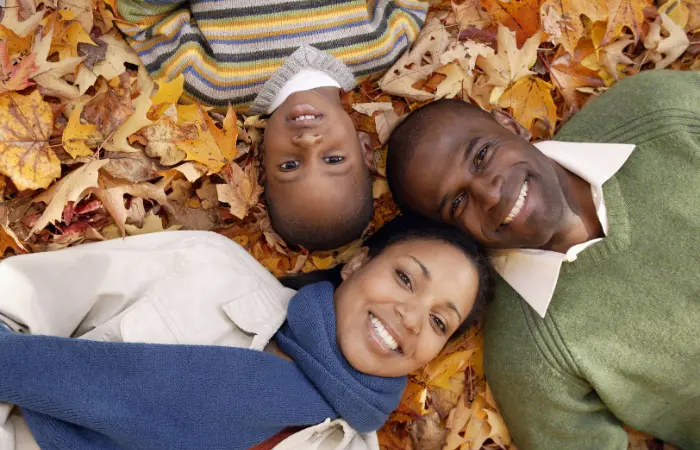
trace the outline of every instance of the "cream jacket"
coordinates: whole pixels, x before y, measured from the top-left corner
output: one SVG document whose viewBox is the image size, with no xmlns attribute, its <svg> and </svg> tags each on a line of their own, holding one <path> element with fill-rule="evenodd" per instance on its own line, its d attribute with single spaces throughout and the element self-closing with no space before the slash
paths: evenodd
<svg viewBox="0 0 700 450">
<path fill-rule="evenodd" d="M 0 319 L 16 331 L 105 341 L 236 346 L 262 351 L 285 320 L 288 303 L 295 291 L 285 288 L 262 266 L 242 248 L 228 239 L 215 233 L 195 231 L 177 231 L 144 235 L 85 245 L 59 251 L 11 257 L 0 263 Z M 376 433 L 363 434 L 356 432 L 344 420 L 329 420 L 297 432 L 277 445 L 274 449 L 355 450 L 379 450 Z M 12 406 L 0 403 L 0 450 L 38 450 L 37 445 L 22 418 Z"/>
</svg>

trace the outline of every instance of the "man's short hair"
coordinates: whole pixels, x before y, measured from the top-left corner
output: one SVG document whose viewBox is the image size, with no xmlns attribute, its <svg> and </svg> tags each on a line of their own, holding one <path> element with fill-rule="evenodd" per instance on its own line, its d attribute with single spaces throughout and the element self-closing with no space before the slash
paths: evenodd
<svg viewBox="0 0 700 450">
<path fill-rule="evenodd" d="M 414 212 L 407 202 L 405 193 L 407 185 L 411 181 L 404 175 L 417 147 L 422 144 L 423 138 L 427 131 L 439 126 L 442 114 L 448 113 L 464 115 L 465 120 L 474 115 L 493 120 L 489 113 L 470 103 L 456 99 L 440 99 L 422 106 L 409 114 L 392 132 L 388 141 L 387 159 L 386 168 L 387 179 L 394 201 L 403 212 Z"/>
<path fill-rule="evenodd" d="M 360 182 L 357 190 L 351 191 L 342 205 L 338 205 L 339 211 L 331 217 L 316 220 L 310 217 L 301 217 L 293 211 L 289 211 L 269 197 L 265 198 L 272 227 L 285 241 L 290 246 L 300 246 L 310 250 L 328 250 L 340 247 L 360 238 L 367 227 L 373 216 L 373 196 L 372 181 L 368 171 L 365 171 L 365 179 Z"/>
</svg>

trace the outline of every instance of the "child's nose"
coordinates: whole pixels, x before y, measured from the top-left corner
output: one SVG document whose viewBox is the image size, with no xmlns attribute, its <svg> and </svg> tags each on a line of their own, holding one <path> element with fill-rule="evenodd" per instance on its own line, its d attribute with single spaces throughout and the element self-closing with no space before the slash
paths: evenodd
<svg viewBox="0 0 700 450">
<path fill-rule="evenodd" d="M 320 143 L 322 138 L 320 134 L 312 133 L 307 132 L 297 136 L 293 136 L 292 140 L 294 144 L 303 148 L 310 148 Z"/>
</svg>

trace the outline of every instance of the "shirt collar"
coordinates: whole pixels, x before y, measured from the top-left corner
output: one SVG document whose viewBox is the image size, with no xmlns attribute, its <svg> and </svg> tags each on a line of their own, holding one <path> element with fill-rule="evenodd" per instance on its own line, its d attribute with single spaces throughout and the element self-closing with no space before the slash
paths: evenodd
<svg viewBox="0 0 700 450">
<path fill-rule="evenodd" d="M 563 262 L 573 262 L 579 253 L 602 239 L 597 238 L 587 242 L 572 246 L 565 254 L 546 250 L 530 249 L 513 249 L 497 251 L 493 258 L 495 269 L 501 276 L 540 316 L 544 317 L 552 298 Z M 617 173 L 630 156 L 635 146 L 630 144 L 575 143 L 571 142 L 545 141 L 534 145 L 545 155 L 566 169 L 582 178 L 591 185 L 592 195 L 598 216 L 605 234 L 608 234 L 607 212 L 604 201 L 602 187 L 604 183 Z"/>
</svg>

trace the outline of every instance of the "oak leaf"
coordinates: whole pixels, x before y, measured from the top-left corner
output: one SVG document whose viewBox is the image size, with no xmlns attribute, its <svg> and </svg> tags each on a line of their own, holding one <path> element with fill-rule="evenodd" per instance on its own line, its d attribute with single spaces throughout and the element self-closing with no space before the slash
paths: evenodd
<svg viewBox="0 0 700 450">
<path fill-rule="evenodd" d="M 171 166 L 184 160 L 187 155 L 186 152 L 178 147 L 178 143 L 188 138 L 181 127 L 170 117 L 163 116 L 141 131 L 141 134 L 148 140 L 144 152 L 150 157 L 159 158 L 162 165 Z M 197 132 L 194 130 L 195 136 Z"/>
<path fill-rule="evenodd" d="M 48 142 L 53 126 L 53 114 L 50 105 L 43 100 L 39 92 L 35 90 L 30 95 L 20 95 L 13 92 L 0 95 L 0 172 L 10 178 L 19 190 L 45 188 L 55 179 L 60 176 L 60 162 L 53 150 L 49 147 Z"/>
<path fill-rule="evenodd" d="M 216 185 L 219 201 L 229 204 L 230 213 L 242 220 L 248 214 L 248 210 L 257 203 L 263 191 L 262 187 L 258 183 L 258 172 L 256 167 L 252 164 L 247 165 L 245 170 L 236 164 L 230 164 L 230 175 L 226 175 L 227 184 L 220 184 Z"/>
<path fill-rule="evenodd" d="M 586 32 L 580 16 L 586 16 L 592 21 L 603 21 L 607 19 L 608 12 L 605 4 L 601 2 L 589 1 L 565 0 L 547 0 L 541 7 L 540 12 L 543 29 L 549 36 L 549 41 L 556 45 L 560 43 L 568 53 L 573 54 L 579 42 Z"/>
<path fill-rule="evenodd" d="M 499 106 L 506 108 L 510 108 L 515 119 L 528 129 L 532 130 L 533 121 L 537 119 L 543 120 L 552 135 L 557 118 L 556 107 L 552 98 L 551 93 L 552 85 L 535 76 L 530 76 L 519 80 L 500 97 L 499 102 Z"/>
<path fill-rule="evenodd" d="M 89 189 L 98 186 L 98 179 L 99 169 L 108 163 L 108 160 L 93 160 L 88 163 L 83 165 L 64 177 L 58 182 L 47 192 L 45 197 L 51 197 L 46 208 L 41 216 L 31 229 L 30 234 L 33 234 L 42 229 L 49 224 L 61 220 L 65 205 L 69 202 L 78 203 L 84 196 L 88 194 Z"/>
<path fill-rule="evenodd" d="M 91 68 L 81 66 L 76 77 L 75 85 L 79 86 L 80 95 L 84 94 L 88 89 L 94 85 L 98 77 L 101 76 L 108 80 L 110 80 L 124 73 L 126 69 L 125 63 L 130 63 L 142 67 L 140 60 L 134 51 L 124 40 L 116 29 L 95 40 L 98 45 L 102 42 L 106 47 L 105 56 L 103 60 L 98 62 Z"/>
<path fill-rule="evenodd" d="M 71 113 L 66 127 L 63 132 L 62 139 L 62 143 L 65 150 L 74 158 L 81 156 L 91 156 L 93 152 L 88 144 L 96 145 L 96 140 L 100 139 L 101 135 L 97 130 L 96 126 L 89 123 L 85 124 L 81 123 L 80 117 L 83 109 L 82 107 L 75 107 Z"/>
<path fill-rule="evenodd" d="M 504 25 L 516 34 L 517 44 L 522 45 L 526 40 L 539 32 L 539 16 L 541 0 L 512 0 L 508 1 L 490 0 L 480 0 L 481 5 L 485 8 L 494 20 L 503 26 Z"/>
<path fill-rule="evenodd" d="M 111 135 L 134 113 L 134 109 L 130 94 L 130 89 L 125 89 L 119 92 L 110 86 L 103 86 L 85 104 L 83 111 L 83 118 L 89 123 L 94 124 L 99 132 L 106 137 Z"/>
<path fill-rule="evenodd" d="M 689 40 L 683 28 L 672 20 L 667 15 L 662 13 L 653 23 L 649 32 L 644 41 L 644 47 L 650 50 L 648 55 L 649 59 L 655 63 L 655 69 L 662 69 L 668 66 L 682 55 L 690 44 Z M 667 37 L 662 36 L 662 29 L 667 33 Z"/>
<path fill-rule="evenodd" d="M 615 40 L 622 32 L 626 26 L 633 34 L 636 43 L 641 36 L 644 19 L 644 8 L 652 4 L 650 0 L 608 0 L 608 6 L 609 14 L 606 32 L 601 45 L 605 45 Z"/>
<path fill-rule="evenodd" d="M 375 112 L 380 111 L 388 111 L 393 110 L 393 106 L 391 102 L 372 102 L 368 103 L 357 103 L 352 105 L 352 109 L 366 115 L 371 117 Z"/>
<path fill-rule="evenodd" d="M 2 9 L 3 15 L 0 25 L 12 31 L 19 37 L 25 37 L 30 35 L 34 32 L 41 22 L 44 15 L 44 11 L 31 11 L 29 17 L 22 21 L 19 20 L 20 14 L 21 11 L 26 10 L 21 4 L 19 0 L 6 0 Z"/>
<path fill-rule="evenodd" d="M 51 45 L 54 28 L 50 28 L 46 35 L 42 37 L 40 32 L 35 36 L 34 51 L 36 54 L 36 69 L 32 71 L 31 76 L 37 84 L 50 91 L 57 96 L 72 99 L 77 98 L 80 94 L 77 87 L 70 84 L 61 77 L 74 73 L 77 66 L 83 61 L 84 57 L 78 57 L 68 58 L 54 62 L 48 60 L 51 53 Z"/>
<path fill-rule="evenodd" d="M 147 114 L 152 104 L 150 97 L 153 87 L 153 83 L 143 66 L 139 66 L 139 88 L 141 91 L 137 98 L 133 101 L 134 110 L 133 114 L 114 131 L 111 138 L 107 137 L 104 147 L 108 150 L 118 152 L 139 152 L 139 149 L 133 147 L 128 143 L 127 138 L 131 135 L 153 123 L 147 116 Z"/>
</svg>

